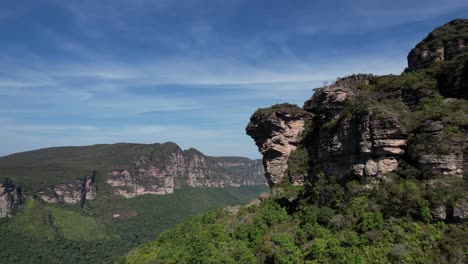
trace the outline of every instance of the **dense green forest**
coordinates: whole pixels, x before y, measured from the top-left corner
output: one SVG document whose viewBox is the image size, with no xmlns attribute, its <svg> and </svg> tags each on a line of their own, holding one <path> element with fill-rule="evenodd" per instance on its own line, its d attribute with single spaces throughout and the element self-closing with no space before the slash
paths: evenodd
<svg viewBox="0 0 468 264">
<path fill-rule="evenodd" d="M 154 239 L 164 230 L 179 224 L 189 216 L 202 213 L 209 209 L 220 208 L 230 205 L 245 204 L 268 188 L 264 186 L 244 186 L 236 188 L 185 188 L 177 189 L 174 194 L 160 195 L 143 195 L 129 199 L 115 196 L 105 197 L 89 202 L 82 208 L 77 205 L 51 205 L 38 200 L 28 199 L 18 213 L 12 218 L 2 218 L 0 224 L 0 258 L 3 263 L 113 263 L 118 256 L 125 255 L 128 251 L 144 242 Z"/>
</svg>

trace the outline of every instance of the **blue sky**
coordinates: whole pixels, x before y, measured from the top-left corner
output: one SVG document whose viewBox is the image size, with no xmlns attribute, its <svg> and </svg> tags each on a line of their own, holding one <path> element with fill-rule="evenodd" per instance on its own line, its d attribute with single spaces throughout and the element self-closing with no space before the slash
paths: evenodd
<svg viewBox="0 0 468 264">
<path fill-rule="evenodd" d="M 399 74 L 406 65 L 406 55 L 413 46 L 435 27 L 468 14 L 468 1 L 449 0 L 439 1 L 371 1 L 259 1 L 243 0 L 233 1 L 101 0 L 66 1 L 62 0 L 6 1 L 0 4 L 0 155 L 39 148 L 54 146 L 125 142 L 147 143 L 173 141 L 183 148 L 194 147 L 209 155 L 239 155 L 255 158 L 260 157 L 253 142 L 244 132 L 250 116 L 258 108 L 282 102 L 301 104 L 312 95 L 312 89 L 336 78 L 354 73 Z"/>
</svg>

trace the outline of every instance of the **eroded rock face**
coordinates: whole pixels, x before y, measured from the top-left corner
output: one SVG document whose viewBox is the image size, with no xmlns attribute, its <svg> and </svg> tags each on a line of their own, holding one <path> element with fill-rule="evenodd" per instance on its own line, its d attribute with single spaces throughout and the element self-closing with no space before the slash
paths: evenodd
<svg viewBox="0 0 468 264">
<path fill-rule="evenodd" d="M 173 193 L 175 188 L 184 186 L 197 187 L 226 187 L 231 186 L 236 187 L 248 185 L 260 185 L 265 184 L 261 162 L 244 158 L 228 157 L 209 157 L 194 149 L 183 151 L 177 147 L 173 152 L 168 155 L 156 157 L 141 156 L 137 160 L 133 162 L 133 169 L 128 169 L 112 170 L 108 175 L 107 183 L 112 186 L 115 194 L 124 196 L 128 198 L 146 194 L 168 194 Z"/>
<path fill-rule="evenodd" d="M 14 185 L 11 181 L 6 180 L 2 183 L 0 183 L 0 218 L 6 217 L 10 217 L 23 203 L 24 199 L 21 188 L 22 187 Z"/>
<path fill-rule="evenodd" d="M 405 147 L 407 143 L 407 135 L 396 116 L 384 116 L 371 110 L 355 115 L 351 115 L 347 108 L 361 92 L 358 88 L 371 82 L 375 77 L 371 75 L 354 75 L 349 77 L 340 79 L 334 84 L 320 89 L 305 103 L 302 112 L 293 108 L 293 113 L 280 109 L 275 112 L 273 106 L 270 115 L 265 114 L 266 110 L 259 110 L 260 114 L 254 114 L 247 128 L 247 134 L 253 138 L 263 156 L 267 179 L 271 186 L 280 183 L 285 176 L 288 169 L 288 161 L 290 153 L 296 149 L 299 144 L 303 145 L 309 152 L 312 177 L 321 172 L 331 177 L 339 178 L 356 176 L 365 179 L 373 179 L 382 180 L 387 172 L 395 171 L 398 166 L 398 158 L 405 153 Z M 305 120 L 309 120 L 311 129 L 303 140 L 303 133 Z M 294 184 L 300 184 L 305 179 L 288 179 Z"/>
<path fill-rule="evenodd" d="M 398 158 L 405 153 L 404 147 L 407 141 L 407 136 L 401 127 L 396 117 L 377 117 L 372 114 L 366 114 L 359 117 L 342 119 L 335 124 L 335 126 L 329 129 L 318 129 L 307 147 L 310 151 L 314 167 L 315 173 L 322 172 L 328 175 L 339 178 L 346 177 L 352 175 L 360 177 L 372 177 L 381 179 L 387 172 L 395 171 L 398 166 Z"/>
<path fill-rule="evenodd" d="M 356 114 L 349 114 L 347 108 L 361 92 L 358 87 L 365 85 L 372 81 L 375 76 L 369 75 L 354 75 L 340 80 L 333 85 L 319 89 L 304 105 L 304 109 L 310 112 L 314 117 L 312 124 L 313 129 L 306 144 L 310 154 L 313 172 L 315 174 L 322 172 L 332 177 L 339 178 L 354 176 L 366 179 L 383 179 L 387 172 L 395 171 L 398 166 L 398 158 L 405 153 L 405 147 L 407 143 L 407 133 L 402 129 L 398 117 L 393 115 L 382 115 L 371 108 Z"/>
<path fill-rule="evenodd" d="M 129 169 L 113 170 L 108 174 L 107 183 L 114 187 L 112 191 L 116 194 L 124 196 L 128 198 L 144 194 L 168 194 L 174 192 L 174 178 L 183 171 L 184 165 L 184 160 L 182 155 L 182 151 L 179 149 L 167 156 L 159 157 L 155 157 L 141 156 L 133 162 L 133 167 Z"/>
<path fill-rule="evenodd" d="M 246 129 L 247 134 L 253 138 L 260 152 L 263 156 L 263 162 L 265 169 L 265 174 L 270 186 L 277 184 L 283 181 L 287 174 L 289 155 L 296 149 L 302 138 L 302 133 L 304 130 L 305 120 L 310 116 L 305 112 L 289 113 L 282 109 L 274 110 L 266 117 L 253 115 Z M 295 179 L 295 183 L 303 182 L 303 179 Z"/>
<path fill-rule="evenodd" d="M 72 182 L 71 183 L 61 184 L 49 187 L 47 190 L 36 193 L 35 195 L 46 202 L 53 203 L 61 202 L 73 204 L 79 203 L 81 206 L 88 200 L 92 200 L 96 197 L 96 193 L 94 188 L 95 178 L 95 174 L 94 171 L 92 175 L 83 177 Z"/>
</svg>

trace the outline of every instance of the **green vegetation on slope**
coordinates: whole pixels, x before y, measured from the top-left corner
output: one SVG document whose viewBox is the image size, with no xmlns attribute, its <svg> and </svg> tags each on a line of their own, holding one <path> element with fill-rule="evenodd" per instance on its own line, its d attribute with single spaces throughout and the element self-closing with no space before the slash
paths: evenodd
<svg viewBox="0 0 468 264">
<path fill-rule="evenodd" d="M 432 48 L 439 47 L 442 42 L 455 41 L 453 40 L 461 39 L 467 41 L 468 39 L 468 20 L 464 19 L 455 19 L 449 23 L 437 28 L 430 33 L 426 38 L 417 45 L 418 48 Z"/>
<path fill-rule="evenodd" d="M 54 206 L 46 205 L 42 201 L 38 201 L 27 199 L 25 204 L 20 211 L 11 221 L 9 228 L 12 232 L 29 234 L 36 238 L 43 239 L 43 238 L 52 239 L 58 236 L 71 240 L 83 240 L 106 239 L 110 238 L 106 229 L 102 224 L 98 224 L 95 218 L 88 216 L 84 216 L 77 212 Z"/>
<path fill-rule="evenodd" d="M 270 107 L 258 109 L 252 116 L 253 119 L 257 118 L 261 119 L 266 118 L 270 115 L 277 112 L 282 112 L 290 114 L 302 114 L 304 113 L 303 109 L 296 105 L 287 103 L 284 103 L 280 104 L 276 104 Z"/>
<path fill-rule="evenodd" d="M 87 203 L 82 210 L 78 206 L 62 205 L 48 205 L 38 201 L 28 200 L 17 216 L 10 219 L 0 219 L 0 259 L 7 263 L 112 263 L 115 259 L 144 242 L 154 239 L 163 231 L 180 223 L 190 216 L 202 213 L 211 208 L 220 208 L 230 205 L 244 204 L 254 198 L 267 189 L 267 186 L 245 186 L 237 188 L 189 188 L 177 189 L 174 194 L 162 195 L 144 195 L 129 199 L 123 198 L 105 198 Z"/>
<path fill-rule="evenodd" d="M 107 223 L 117 232 L 123 240 L 131 241 L 136 245 L 149 240 L 156 238 L 159 233 L 171 227 L 192 215 L 202 213 L 211 208 L 221 208 L 230 205 L 234 205 L 245 204 L 269 188 L 265 186 L 244 186 L 236 188 L 231 187 L 223 188 L 186 188 L 176 189 L 175 194 L 159 195 L 142 195 L 131 199 L 121 198 L 102 198 L 90 204 L 88 208 L 90 214 L 95 214 L 102 222 Z M 113 218 L 114 214 L 119 214 L 119 217 Z"/>
<path fill-rule="evenodd" d="M 132 251 L 122 262 L 131 263 L 347 263 L 465 263 L 467 250 L 466 244 L 468 232 L 465 224 L 447 224 L 440 222 L 429 222 L 428 207 L 428 192 L 419 180 L 403 177 L 399 180 L 386 183 L 380 188 L 372 191 L 362 192 L 362 186 L 356 182 L 350 182 L 344 187 L 322 176 L 318 181 L 305 187 L 289 187 L 289 195 L 282 190 L 281 195 L 271 197 L 259 206 L 244 207 L 234 216 L 222 210 L 213 210 L 202 216 L 194 218 L 175 228 L 164 232 L 156 241 L 148 243 Z"/>
</svg>

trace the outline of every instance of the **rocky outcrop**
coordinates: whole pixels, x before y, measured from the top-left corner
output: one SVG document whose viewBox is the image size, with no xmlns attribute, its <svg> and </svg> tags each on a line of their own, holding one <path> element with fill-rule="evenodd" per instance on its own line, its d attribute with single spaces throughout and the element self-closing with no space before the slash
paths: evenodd
<svg viewBox="0 0 468 264">
<path fill-rule="evenodd" d="M 304 109 L 312 114 L 314 118 L 306 147 L 309 151 L 314 174 L 321 172 L 336 178 L 344 178 L 354 176 L 369 180 L 382 179 L 387 172 L 395 171 L 398 166 L 398 158 L 405 153 L 404 149 L 407 141 L 407 135 L 401 126 L 398 117 L 394 115 L 383 115 L 375 110 L 371 106 L 365 109 L 351 113 L 350 105 L 355 104 L 362 91 L 358 88 L 369 83 L 375 77 L 370 75 L 354 75 L 340 80 L 333 85 L 325 87 L 317 91 L 311 99 L 305 102 Z"/>
<path fill-rule="evenodd" d="M 107 179 L 107 183 L 111 185 L 114 193 L 128 198 L 144 194 L 168 194 L 174 192 L 175 182 L 175 178 L 179 175 L 183 174 L 185 167 L 185 163 L 184 158 L 180 149 L 171 154 L 159 157 L 145 156 L 141 156 L 133 162 L 133 167 L 129 169 L 112 170 L 108 175 Z"/>
<path fill-rule="evenodd" d="M 296 106 L 284 104 L 286 105 L 277 105 L 267 109 L 259 109 L 251 118 L 246 130 L 247 134 L 253 138 L 260 152 L 263 156 L 263 162 L 265 169 L 265 174 L 270 186 L 280 183 L 285 178 L 288 167 L 288 160 L 291 152 L 295 150 L 302 139 L 302 135 L 304 131 L 306 120 L 311 117 L 308 113 Z M 300 179 L 295 179 L 294 183 L 304 181 Z"/>
<path fill-rule="evenodd" d="M 146 194 L 169 194 L 174 192 L 174 189 L 185 186 L 194 187 L 236 187 L 248 185 L 261 185 L 265 184 L 264 173 L 261 163 L 257 160 L 251 160 L 246 158 L 232 157 L 211 157 L 207 156 L 193 148 L 188 150 L 182 151 L 179 147 L 175 147 L 172 152 L 165 155 L 153 156 L 141 156 L 133 162 L 132 168 L 128 169 L 115 169 L 108 173 L 107 178 L 107 183 L 111 185 L 114 193 L 128 198 Z"/>
<path fill-rule="evenodd" d="M 5 179 L 0 185 L 0 218 L 12 216 L 11 215 L 23 204 L 24 200 L 21 187 L 16 185 L 11 182 L 11 180 Z"/>
<path fill-rule="evenodd" d="M 94 171 L 91 176 L 85 176 L 72 182 L 64 184 L 59 184 L 54 186 L 50 186 L 47 190 L 36 193 L 35 196 L 45 201 L 45 202 L 54 203 L 60 202 L 74 204 L 80 204 L 82 207 L 87 200 L 93 200 L 96 196 L 96 192 L 94 187 L 96 175 Z"/>
<path fill-rule="evenodd" d="M 288 169 L 288 162 L 290 154 L 301 144 L 308 150 L 310 158 L 311 177 L 321 172 L 336 178 L 357 177 L 371 181 L 378 179 L 383 179 L 387 172 L 395 171 L 398 167 L 398 158 L 404 154 L 408 136 L 400 124 L 399 116 L 393 115 L 383 115 L 371 107 L 352 115 L 350 107 L 362 93 L 361 87 L 374 81 L 375 76 L 362 74 L 340 79 L 334 84 L 317 90 L 311 99 L 305 102 L 303 109 L 290 107 L 289 105 L 275 106 L 269 109 L 259 109 L 252 117 L 246 131 L 254 140 L 263 156 L 267 179 L 272 186 L 282 182 Z M 288 179 L 295 185 L 300 185 L 303 179 Z M 309 124 L 308 132 L 304 133 L 304 124 L 306 120 Z"/>
<path fill-rule="evenodd" d="M 413 71 L 428 68 L 432 66 L 437 62 L 445 62 L 445 64 L 438 63 L 439 68 L 437 74 L 438 88 L 443 95 L 448 97 L 463 98 L 468 99 L 468 64 L 467 60 L 468 54 L 464 54 L 468 49 L 468 38 L 466 33 L 468 30 L 468 19 L 456 19 L 438 28 L 433 31 L 413 49 L 411 51 L 408 56 L 408 66 L 407 71 Z"/>
<path fill-rule="evenodd" d="M 430 178 L 439 175 L 455 175 L 462 176 L 464 169 L 464 162 L 463 155 L 453 155 L 455 154 L 441 155 L 433 154 L 431 155 L 421 155 L 418 160 L 419 166 L 426 178 Z"/>
<path fill-rule="evenodd" d="M 417 130 L 417 132 L 413 137 L 411 143 L 410 153 L 412 157 L 416 162 L 418 167 L 422 172 L 425 178 L 429 180 L 441 175 L 455 175 L 461 177 L 468 162 L 468 158 L 465 151 L 468 147 L 468 138 L 466 134 L 468 131 L 455 133 L 446 130 L 454 129 L 439 120 L 425 120 Z M 444 100 L 442 104 L 450 104 L 451 101 Z M 468 118 L 468 113 L 464 115 Z M 459 117 L 464 118 L 461 114 Z"/>
<path fill-rule="evenodd" d="M 416 70 L 430 67 L 434 62 L 445 61 L 449 61 L 453 59 L 458 55 L 468 50 L 468 39 L 463 33 L 468 30 L 468 19 L 456 19 L 434 30 L 423 40 L 417 44 L 415 48 L 411 50 L 408 56 L 408 70 Z"/>
<path fill-rule="evenodd" d="M 351 180 L 357 180 L 364 184 L 364 189 L 375 188 L 380 181 L 389 180 L 399 177 L 421 180 L 430 192 L 446 195 L 431 197 L 429 208 L 434 220 L 454 221 L 467 220 L 468 204 L 464 179 L 468 162 L 468 107 L 464 98 L 468 98 L 468 54 L 467 45 L 468 19 L 457 19 L 435 30 L 412 50 L 408 56 L 409 69 L 400 75 L 379 76 L 360 74 L 337 79 L 335 83 L 318 89 L 302 108 L 284 104 L 258 110 L 252 117 L 246 131 L 255 141 L 263 157 L 267 179 L 274 190 L 280 192 L 284 189 L 282 184 L 287 178 L 294 186 L 306 179 L 313 182 L 321 178 L 322 173 L 331 181 L 343 184 Z"/>
</svg>

